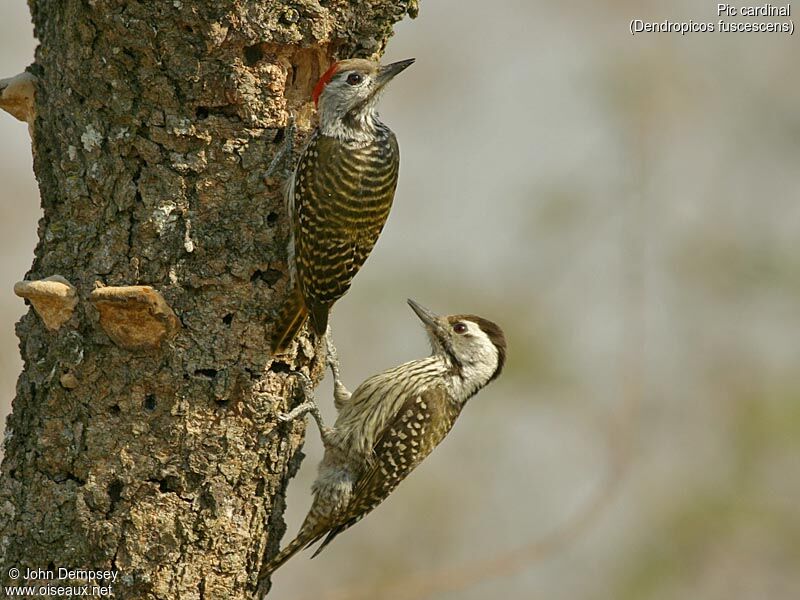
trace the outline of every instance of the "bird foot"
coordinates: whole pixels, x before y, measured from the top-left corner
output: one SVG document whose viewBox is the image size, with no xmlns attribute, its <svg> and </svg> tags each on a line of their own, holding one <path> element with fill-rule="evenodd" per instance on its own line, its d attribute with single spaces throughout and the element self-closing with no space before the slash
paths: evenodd
<svg viewBox="0 0 800 600">
<path fill-rule="evenodd" d="M 289 423 L 310 413 L 314 419 L 318 426 L 323 443 L 327 443 L 327 439 L 331 429 L 325 425 L 324 421 L 314 396 L 312 380 L 305 374 L 299 371 L 292 371 L 290 375 L 300 380 L 300 385 L 305 401 L 287 413 L 278 413 L 276 417 L 279 423 Z"/>
<path fill-rule="evenodd" d="M 326 360 L 327 364 L 330 369 L 334 379 L 334 403 L 337 409 L 340 409 L 345 403 L 349 401 L 351 394 L 341 380 L 340 373 L 340 366 L 337 351 L 333 343 L 330 325 L 327 329 L 325 337 L 326 347 Z"/>
</svg>

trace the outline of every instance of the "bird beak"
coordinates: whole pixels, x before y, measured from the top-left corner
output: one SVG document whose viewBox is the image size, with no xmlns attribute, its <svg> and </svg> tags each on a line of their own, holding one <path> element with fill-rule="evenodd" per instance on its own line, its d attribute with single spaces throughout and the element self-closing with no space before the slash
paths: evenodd
<svg viewBox="0 0 800 600">
<path fill-rule="evenodd" d="M 397 75 L 415 62 L 414 58 L 396 62 L 382 66 L 379 69 L 377 77 L 378 88 L 383 87 Z"/>
<path fill-rule="evenodd" d="M 441 322 L 441 318 L 428 309 L 419 304 L 412 299 L 408 299 L 407 302 L 412 309 L 429 330 L 444 344 L 447 340 L 446 331 Z"/>
<path fill-rule="evenodd" d="M 432 339 L 438 341 L 442 348 L 449 356 L 454 365 L 459 368 L 463 367 L 461 361 L 454 351 L 449 333 L 449 328 L 445 325 L 446 320 L 414 301 L 408 298 L 407 302 L 426 327 Z"/>
</svg>

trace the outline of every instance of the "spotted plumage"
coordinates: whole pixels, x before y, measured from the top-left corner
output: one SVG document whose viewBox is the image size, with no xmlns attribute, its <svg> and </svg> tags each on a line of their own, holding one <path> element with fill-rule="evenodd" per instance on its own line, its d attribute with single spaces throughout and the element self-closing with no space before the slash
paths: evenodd
<svg viewBox="0 0 800 600">
<path fill-rule="evenodd" d="M 262 569 L 260 577 L 266 577 L 298 551 L 324 538 L 315 555 L 342 532 L 356 523 L 377 506 L 418 466 L 449 433 L 467 401 L 500 374 L 505 363 L 506 343 L 502 330 L 495 323 L 473 315 L 457 315 L 438 317 L 417 304 L 409 301 L 428 331 L 433 351 L 431 356 L 408 362 L 367 379 L 351 395 L 340 382 L 336 361 L 330 362 L 334 377 L 335 400 L 339 413 L 333 429 L 325 427 L 313 402 L 309 401 L 303 407 L 287 416 L 287 420 L 312 411 L 320 427 L 326 451 L 313 486 L 314 501 L 297 537 Z"/>
<path fill-rule="evenodd" d="M 277 320 L 272 346 L 275 353 L 285 350 L 309 315 L 315 334 L 324 335 L 332 305 L 347 292 L 355 275 L 369 256 L 388 218 L 398 180 L 399 150 L 395 135 L 377 118 L 376 105 L 379 94 L 388 81 L 412 62 L 404 61 L 382 67 L 375 62 L 359 59 L 337 62 L 324 74 L 314 91 L 320 114 L 320 125 L 312 135 L 297 164 L 289 189 L 289 210 L 292 234 L 289 256 L 292 275 L 292 291 Z"/>
<path fill-rule="evenodd" d="M 339 534 L 356 523 L 377 506 L 418 466 L 449 433 L 463 406 L 450 398 L 443 386 L 433 386 L 416 396 L 408 399 L 398 412 L 394 419 L 384 430 L 373 450 L 373 459 L 366 471 L 361 474 L 350 502 L 339 518 L 342 523 L 331 529 L 315 554 L 319 552 Z"/>
</svg>

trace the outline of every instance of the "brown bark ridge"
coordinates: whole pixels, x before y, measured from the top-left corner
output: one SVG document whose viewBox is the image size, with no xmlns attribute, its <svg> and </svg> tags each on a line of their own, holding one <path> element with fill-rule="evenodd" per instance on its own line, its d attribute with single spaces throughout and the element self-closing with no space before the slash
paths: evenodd
<svg viewBox="0 0 800 600">
<path fill-rule="evenodd" d="M 311 87 L 337 56 L 380 56 L 397 20 L 416 11 L 415 0 L 299 0 L 275 1 L 211 0 L 29 0 L 39 45 L 31 72 L 37 77 L 33 147 L 43 209 L 34 263 L 25 280 L 38 281 L 57 275 L 61 287 L 46 298 L 58 303 L 74 285 L 77 304 L 48 327 L 33 309 L 16 326 L 24 364 L 7 429 L 0 487 L 0 579 L 3 585 L 83 585 L 82 575 L 58 569 L 114 570 L 118 576 L 111 584 L 115 598 L 252 598 L 257 595 L 255 576 L 263 559 L 276 553 L 283 531 L 284 491 L 300 462 L 303 425 L 277 426 L 275 414 L 299 401 L 289 370 L 307 366 L 316 378 L 322 369 L 307 338 L 300 339 L 296 353 L 273 361 L 269 352 L 271 321 L 287 292 L 286 244 L 288 233 L 281 181 L 264 182 L 264 172 L 280 145 L 289 113 L 296 114 L 300 144 L 312 125 Z"/>
</svg>

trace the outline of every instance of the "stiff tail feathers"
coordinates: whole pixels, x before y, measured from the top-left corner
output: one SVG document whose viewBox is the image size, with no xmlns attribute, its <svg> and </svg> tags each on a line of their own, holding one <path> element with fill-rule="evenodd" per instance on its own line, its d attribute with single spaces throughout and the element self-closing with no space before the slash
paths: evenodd
<svg viewBox="0 0 800 600">
<path fill-rule="evenodd" d="M 259 573 L 258 579 L 261 580 L 269 576 L 297 553 L 317 542 L 328 531 L 324 528 L 320 529 L 308 529 L 302 526 L 300 533 L 282 550 L 268 563 L 262 567 Z M 318 549 L 312 557 L 319 553 Z"/>
<path fill-rule="evenodd" d="M 327 532 L 324 539 L 311 556 L 313 558 L 320 554 L 326 547 L 329 544 L 340 534 L 351 527 L 363 518 L 366 513 L 362 514 L 334 527 Z"/>
<path fill-rule="evenodd" d="M 324 305 L 320 304 L 313 307 L 310 312 L 310 319 L 313 330 L 319 339 L 325 336 L 329 319 L 330 305 Z"/>
<path fill-rule="evenodd" d="M 342 531 L 342 527 L 337 527 L 329 533 L 323 541 L 317 548 L 314 552 L 311 557 L 312 559 L 319 555 L 330 542 Z"/>
<path fill-rule="evenodd" d="M 314 539 L 309 540 L 307 537 L 298 535 L 287 547 L 282 550 L 268 563 L 262 567 L 259 573 L 258 579 L 261 580 L 271 575 L 276 570 L 288 561 L 292 557 L 314 541 Z"/>
<path fill-rule="evenodd" d="M 271 344 L 273 354 L 285 351 L 286 349 L 296 336 L 308 317 L 308 311 L 299 290 L 296 287 L 294 291 L 284 304 L 277 319 Z"/>
</svg>

